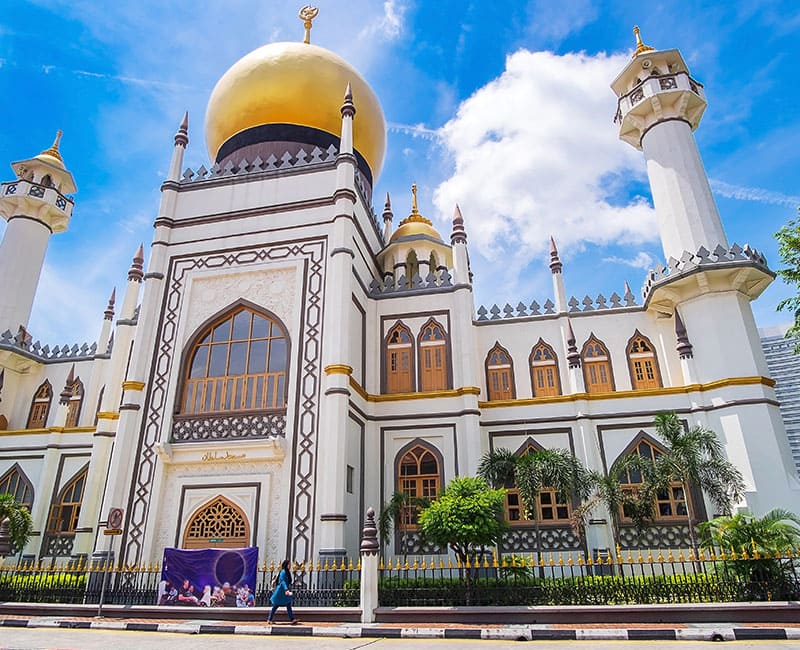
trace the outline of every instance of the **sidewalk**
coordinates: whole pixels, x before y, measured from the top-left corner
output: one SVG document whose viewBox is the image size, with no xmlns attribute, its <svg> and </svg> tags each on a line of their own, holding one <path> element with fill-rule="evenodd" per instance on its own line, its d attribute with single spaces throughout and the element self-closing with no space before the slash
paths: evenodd
<svg viewBox="0 0 800 650">
<path fill-rule="evenodd" d="M 0 627 L 53 628 L 71 628 L 145 632 L 150 631 L 193 634 L 230 634 L 264 636 L 305 636 L 350 638 L 483 639 L 506 640 L 685 640 L 700 641 L 767 640 L 800 640 L 800 627 L 785 627 L 781 624 L 715 624 L 705 623 L 683 624 L 570 625 L 560 624 L 517 625 L 485 625 L 418 623 L 412 627 L 402 624 L 321 623 L 316 622 L 291 626 L 284 623 L 271 626 L 255 622 L 242 622 L 231 626 L 230 621 L 192 620 L 178 622 L 170 620 L 75 616 L 8 616 L 0 619 Z"/>
</svg>

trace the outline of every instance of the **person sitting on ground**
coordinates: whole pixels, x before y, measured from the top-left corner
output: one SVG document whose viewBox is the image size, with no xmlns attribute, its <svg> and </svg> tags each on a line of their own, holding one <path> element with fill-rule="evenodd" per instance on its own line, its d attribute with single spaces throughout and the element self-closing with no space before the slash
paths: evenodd
<svg viewBox="0 0 800 650">
<path fill-rule="evenodd" d="M 181 589 L 178 591 L 177 602 L 182 605 L 199 605 L 199 600 L 194 592 L 194 586 L 190 584 L 189 579 L 184 579 Z"/>
<path fill-rule="evenodd" d="M 236 595 L 232 589 L 229 582 L 224 582 L 222 588 L 224 596 L 224 607 L 236 607 Z"/>
<path fill-rule="evenodd" d="M 178 592 L 174 585 L 169 580 L 165 580 L 162 588 L 163 590 L 159 599 L 159 605 L 174 605 L 177 599 Z"/>
</svg>

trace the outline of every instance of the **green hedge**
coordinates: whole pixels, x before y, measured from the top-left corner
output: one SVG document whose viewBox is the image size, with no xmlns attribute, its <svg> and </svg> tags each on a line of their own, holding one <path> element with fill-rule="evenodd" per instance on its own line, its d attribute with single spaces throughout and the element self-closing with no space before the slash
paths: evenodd
<svg viewBox="0 0 800 650">
<path fill-rule="evenodd" d="M 86 584 L 86 574 L 56 573 L 39 573 L 35 574 L 15 573 L 13 574 L 0 574 L 0 601 L 67 603 L 82 603 Z"/>
</svg>

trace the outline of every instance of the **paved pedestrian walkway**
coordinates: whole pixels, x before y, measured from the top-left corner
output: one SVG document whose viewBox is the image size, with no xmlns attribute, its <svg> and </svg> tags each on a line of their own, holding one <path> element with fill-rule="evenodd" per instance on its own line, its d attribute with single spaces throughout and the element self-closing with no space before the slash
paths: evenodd
<svg viewBox="0 0 800 650">
<path fill-rule="evenodd" d="M 183 621 L 105 617 L 19 616 L 0 617 L 0 627 L 100 629 L 107 630 L 144 632 L 148 631 L 193 634 L 228 634 L 262 636 L 306 636 L 352 638 L 469 639 L 518 640 L 634 640 L 638 641 L 657 640 L 725 641 L 742 640 L 800 640 L 800 627 L 785 627 L 781 624 L 641 624 L 576 626 L 563 624 L 543 625 L 504 625 L 422 624 L 407 625 L 384 623 L 369 624 L 353 623 L 315 623 L 292 625 L 281 623 L 270 626 L 264 623 L 244 622 L 233 625 L 228 621 L 192 620 Z"/>
</svg>

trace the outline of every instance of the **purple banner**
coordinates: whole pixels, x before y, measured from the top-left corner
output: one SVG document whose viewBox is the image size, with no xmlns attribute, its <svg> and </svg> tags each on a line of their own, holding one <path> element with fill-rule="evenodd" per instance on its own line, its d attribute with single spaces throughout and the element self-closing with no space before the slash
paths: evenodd
<svg viewBox="0 0 800 650">
<path fill-rule="evenodd" d="M 237 549 L 210 549 L 188 550 L 172 548 L 164 548 L 161 589 L 159 591 L 159 604 L 178 605 L 233 606 L 245 607 L 254 605 L 253 595 L 255 591 L 258 556 L 257 546 Z"/>
</svg>

